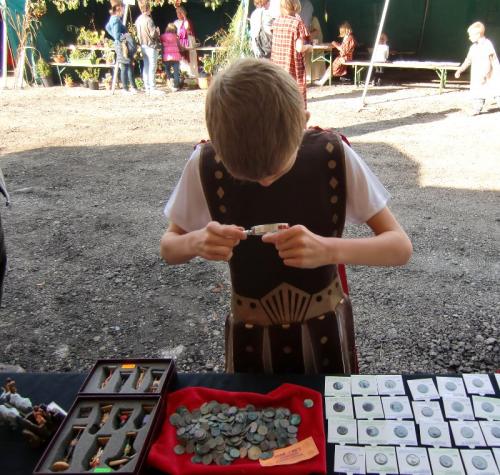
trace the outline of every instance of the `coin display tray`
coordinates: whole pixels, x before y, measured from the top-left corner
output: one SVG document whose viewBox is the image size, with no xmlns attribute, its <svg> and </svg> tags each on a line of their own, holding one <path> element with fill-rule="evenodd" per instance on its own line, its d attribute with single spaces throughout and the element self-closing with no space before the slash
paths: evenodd
<svg viewBox="0 0 500 475">
<path fill-rule="evenodd" d="M 422 475 L 441 475 L 455 473 L 486 473 L 476 467 L 486 465 L 488 474 L 500 474 L 500 375 L 472 374 L 460 376 L 407 377 L 403 385 L 401 376 L 365 376 L 347 377 L 325 376 L 325 413 L 328 420 L 328 443 L 334 446 L 334 471 L 338 473 L 407 473 Z M 384 412 L 367 421 L 365 415 L 357 412 L 350 418 L 334 410 L 335 406 L 352 407 L 359 406 L 361 402 L 374 397 L 375 379 Z M 387 411 L 393 401 L 404 402 L 403 418 L 391 411 Z M 395 431 L 399 424 L 411 424 L 407 428 L 408 435 L 404 437 Z M 394 471 L 392 452 L 387 450 L 391 446 L 396 448 L 398 469 Z M 433 432 L 436 425 L 442 435 L 436 438 Z M 422 429 L 427 434 L 430 430 L 433 435 L 422 439 Z M 365 394 L 359 395 L 360 380 Z M 392 378 L 394 382 L 388 386 L 384 383 Z M 445 466 L 451 459 L 452 467 Z M 376 472 L 377 460 L 381 462 Z M 395 395 L 407 397 L 399 399 Z M 368 388 L 371 394 L 367 397 Z"/>
<path fill-rule="evenodd" d="M 100 394 L 104 395 L 117 394 L 121 395 L 128 394 L 159 394 L 163 393 L 168 384 L 175 369 L 173 361 L 168 359 L 136 359 L 132 360 L 98 360 L 91 371 L 80 389 L 80 394 Z"/>
<path fill-rule="evenodd" d="M 107 473 L 134 474 L 138 472 L 147 454 L 146 448 L 159 422 L 158 416 L 161 411 L 161 399 L 157 396 L 139 398 L 120 398 L 98 399 L 94 397 L 79 397 L 68 414 L 63 425 L 54 438 L 35 470 L 34 475 L 44 475 L 56 473 L 74 474 L 97 473 Z M 64 460 L 72 440 L 76 440 L 71 458 L 68 462 L 69 466 L 66 470 L 54 470 L 54 463 Z M 111 462 L 125 459 L 124 451 L 127 441 L 131 447 L 129 454 L 130 459 L 119 466 L 113 466 Z M 94 466 L 90 466 L 92 458 L 97 452 L 102 446 L 102 452 L 99 463 Z M 122 425 L 119 416 L 125 413 L 129 414 L 126 420 Z M 108 414 L 103 423 L 103 415 L 106 411 Z"/>
</svg>

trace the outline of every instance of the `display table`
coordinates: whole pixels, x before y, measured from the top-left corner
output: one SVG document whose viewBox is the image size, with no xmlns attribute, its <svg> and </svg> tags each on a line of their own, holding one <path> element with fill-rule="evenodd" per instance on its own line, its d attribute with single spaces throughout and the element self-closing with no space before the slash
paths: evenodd
<svg viewBox="0 0 500 475">
<path fill-rule="evenodd" d="M 266 393 L 287 382 L 305 386 L 324 394 L 325 387 L 325 377 L 321 375 L 306 376 L 302 375 L 261 375 L 243 374 L 231 375 L 220 373 L 186 374 L 179 373 L 173 380 L 171 391 L 188 387 L 201 386 L 232 391 L 246 391 Z M 43 373 L 39 374 L 27 373 L 0 373 L 0 380 L 3 384 L 7 376 L 15 379 L 17 387 L 21 395 L 30 398 L 33 404 L 56 402 L 67 411 L 70 407 L 87 375 L 80 373 Z M 20 433 L 14 432 L 6 427 L 0 427 L 0 473 L 8 475 L 30 475 L 42 454 L 43 450 L 34 450 L 28 447 Z M 333 450 L 327 450 L 327 465 L 329 474 L 333 474 Z M 406 384 L 409 380 L 425 377 L 421 375 L 403 376 Z M 153 475 L 160 475 L 157 471 L 148 469 L 143 473 Z M 496 398 L 500 393 L 497 383 L 495 383 Z"/>
<path fill-rule="evenodd" d="M 372 66 L 376 67 L 406 69 L 416 69 L 433 70 L 438 76 L 440 83 L 440 93 L 446 87 L 447 77 L 447 70 L 455 71 L 459 69 L 461 63 L 449 62 L 423 61 L 395 61 L 393 62 L 374 62 Z M 370 61 L 348 61 L 344 64 L 354 67 L 354 84 L 359 87 L 361 80 L 361 74 L 363 70 L 370 66 Z"/>
</svg>

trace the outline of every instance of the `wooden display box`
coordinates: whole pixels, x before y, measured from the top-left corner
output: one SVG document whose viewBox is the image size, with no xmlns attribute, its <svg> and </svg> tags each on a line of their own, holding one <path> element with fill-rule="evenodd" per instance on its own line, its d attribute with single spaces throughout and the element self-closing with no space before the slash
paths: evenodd
<svg viewBox="0 0 500 475">
<path fill-rule="evenodd" d="M 80 475 L 92 473 L 117 473 L 127 475 L 138 475 L 144 466 L 150 446 L 161 428 L 165 412 L 166 394 L 175 374 L 175 366 L 173 360 L 147 359 L 134 360 L 98 360 L 83 384 L 80 392 L 59 429 L 49 444 L 34 471 L 33 475 L 50 475 L 57 473 L 72 475 Z"/>
</svg>

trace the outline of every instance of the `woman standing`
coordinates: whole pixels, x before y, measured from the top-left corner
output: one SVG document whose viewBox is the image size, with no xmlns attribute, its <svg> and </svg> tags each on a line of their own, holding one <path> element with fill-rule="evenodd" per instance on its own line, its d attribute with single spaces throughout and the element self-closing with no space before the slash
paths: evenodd
<svg viewBox="0 0 500 475">
<path fill-rule="evenodd" d="M 196 77 L 198 76 L 198 64 L 196 52 L 192 49 L 195 45 L 195 35 L 193 26 L 191 22 L 187 17 L 187 13 L 185 9 L 180 6 L 176 8 L 177 20 L 173 21 L 176 26 L 180 44 L 185 48 L 182 55 L 183 56 L 181 68 L 190 73 L 191 76 Z"/>
<path fill-rule="evenodd" d="M 312 46 L 305 44 L 309 36 L 306 28 L 299 14 L 301 10 L 301 5 L 299 0 L 281 0 L 280 6 L 282 15 L 275 20 L 272 27 L 273 35 L 271 57 L 271 61 L 285 69 L 295 79 L 304 98 L 305 105 L 307 106 L 306 91 L 306 75 L 305 68 L 304 53 L 312 49 Z"/>
<path fill-rule="evenodd" d="M 330 76 L 339 77 L 343 80 L 348 80 L 343 78 L 347 73 L 347 67 L 345 64 L 346 61 L 352 61 L 354 52 L 356 45 L 356 41 L 352 32 L 351 25 L 347 22 L 343 22 L 339 28 L 339 36 L 343 39 L 341 44 L 335 41 L 332 42 L 332 46 L 338 50 L 339 54 L 332 63 L 331 72 L 328 70 L 317 84 L 323 86 L 330 77 Z"/>
<path fill-rule="evenodd" d="M 113 38 L 116 56 L 116 62 L 119 63 L 122 86 L 125 92 L 136 94 L 137 92 L 134 81 L 132 71 L 132 60 L 135 53 L 135 44 L 122 21 L 124 10 L 122 3 L 114 3 L 110 11 L 111 16 L 105 28 L 109 35 Z"/>
</svg>

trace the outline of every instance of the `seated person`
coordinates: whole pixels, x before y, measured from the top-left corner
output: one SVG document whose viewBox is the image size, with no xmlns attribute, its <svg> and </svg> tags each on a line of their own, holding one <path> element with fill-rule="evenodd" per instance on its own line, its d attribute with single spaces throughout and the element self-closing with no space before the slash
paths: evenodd
<svg viewBox="0 0 500 475">
<path fill-rule="evenodd" d="M 380 63 L 387 62 L 389 57 L 389 51 L 388 38 L 385 33 L 381 33 L 380 37 L 379 42 L 374 50 L 372 58 L 374 63 Z M 374 84 L 380 87 L 381 83 L 381 77 L 383 73 L 383 68 L 379 66 L 375 66 L 374 71 Z"/>
<path fill-rule="evenodd" d="M 345 64 L 346 61 L 352 61 L 356 45 L 356 41 L 353 34 L 351 26 L 348 22 L 343 22 L 339 28 L 339 36 L 343 39 L 341 44 L 335 41 L 332 42 L 332 46 L 337 49 L 339 54 L 332 63 L 331 72 L 330 70 L 326 71 L 321 80 L 317 82 L 317 85 L 323 86 L 331 78 L 329 76 L 338 77 L 342 80 L 349 81 L 345 77 L 347 74 L 347 67 Z"/>
<path fill-rule="evenodd" d="M 170 222 L 160 241 L 160 254 L 169 265 L 185 263 L 198 256 L 208 260 L 229 261 L 232 287 L 231 311 L 226 320 L 226 372 L 284 373 L 354 373 L 358 372 L 354 340 L 354 324 L 349 297 L 343 293 L 336 264 L 389 266 L 406 264 L 412 253 L 411 241 L 387 207 L 389 194 L 359 156 L 332 129 L 306 128 L 309 113 L 305 110 L 303 98 L 294 79 L 283 69 L 269 61 L 247 58 L 236 61 L 215 77 L 207 93 L 205 116 L 211 141 L 195 148 L 165 209 Z M 341 238 L 346 220 L 352 223 L 366 223 L 373 232 L 373 236 L 361 238 Z M 254 226 L 268 223 L 287 223 L 291 227 L 261 236 L 245 232 Z"/>
</svg>

